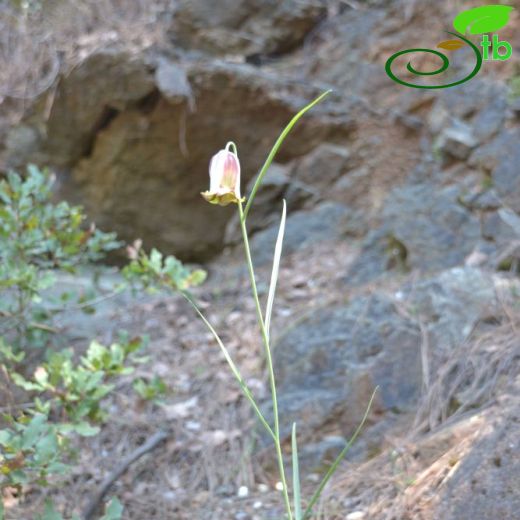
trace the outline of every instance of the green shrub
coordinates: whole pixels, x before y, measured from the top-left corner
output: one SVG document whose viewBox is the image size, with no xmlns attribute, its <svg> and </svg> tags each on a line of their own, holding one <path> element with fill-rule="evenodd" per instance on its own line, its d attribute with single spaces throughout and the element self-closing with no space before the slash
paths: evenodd
<svg viewBox="0 0 520 520">
<path fill-rule="evenodd" d="M 62 202 L 51 202 L 53 175 L 29 165 L 25 178 L 11 171 L 0 183 L 0 370 L 5 384 L 0 387 L 0 396 L 7 405 L 0 420 L 0 520 L 4 518 L 2 495 L 4 488 L 15 488 L 21 493 L 28 484 L 49 485 L 49 477 L 66 473 L 70 463 L 70 446 L 74 436 L 88 437 L 98 433 L 101 425 L 111 419 L 101 404 L 114 388 L 113 378 L 132 373 L 135 365 L 147 360 L 140 355 L 144 343 L 141 338 L 124 338 L 108 347 L 92 340 L 84 355 L 80 356 L 71 348 L 59 348 L 66 340 L 53 325 L 53 317 L 66 309 L 65 305 L 74 296 L 64 292 L 50 310 L 48 290 L 56 284 L 58 272 L 77 273 L 78 269 L 103 259 L 106 253 L 122 246 L 115 234 L 102 232 L 93 225 L 85 226 L 85 216 L 81 208 Z M 131 286 L 136 289 L 165 287 L 184 290 L 203 281 L 205 273 L 201 271 L 192 272 L 173 257 L 164 257 L 154 249 L 149 256 L 141 250 L 124 270 L 127 280 L 116 287 L 115 294 Z M 159 379 L 154 379 L 149 383 L 139 380 L 134 383 L 136 392 L 144 399 L 155 399 L 166 391 Z M 115 498 L 106 509 L 104 520 L 116 520 L 121 517 L 122 506 Z M 60 520 L 62 515 L 55 510 L 51 502 L 47 502 L 41 519 Z M 96 300 L 88 301 L 81 295 L 76 301 L 83 310 L 90 312 Z M 32 372 L 22 363 L 36 352 L 37 365 Z"/>
</svg>

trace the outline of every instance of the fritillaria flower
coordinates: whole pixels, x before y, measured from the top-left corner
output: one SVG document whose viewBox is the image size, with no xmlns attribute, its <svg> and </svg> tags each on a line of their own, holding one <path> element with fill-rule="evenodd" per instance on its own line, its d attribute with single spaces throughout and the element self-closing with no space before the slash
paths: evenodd
<svg viewBox="0 0 520 520">
<path fill-rule="evenodd" d="M 226 206 L 231 203 L 238 203 L 243 200 L 240 195 L 240 163 L 236 151 L 236 147 L 233 142 L 228 142 L 225 148 L 214 155 L 211 160 L 209 169 L 210 181 L 210 190 L 201 193 L 204 199 L 213 204 L 218 204 L 222 206 Z M 233 147 L 233 151 L 229 150 Z"/>
</svg>

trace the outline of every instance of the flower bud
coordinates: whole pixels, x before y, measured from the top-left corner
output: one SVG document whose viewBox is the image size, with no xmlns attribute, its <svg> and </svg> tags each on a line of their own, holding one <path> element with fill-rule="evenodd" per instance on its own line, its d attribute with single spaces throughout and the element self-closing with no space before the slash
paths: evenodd
<svg viewBox="0 0 520 520">
<path fill-rule="evenodd" d="M 237 203 L 243 200 L 240 196 L 240 165 L 238 157 L 236 153 L 236 148 L 232 142 L 228 142 L 225 149 L 219 151 L 211 160 L 209 169 L 210 181 L 210 190 L 201 193 L 204 199 L 213 204 L 217 204 L 225 206 L 231 203 Z M 234 152 L 230 151 L 231 145 L 235 150 Z"/>
</svg>

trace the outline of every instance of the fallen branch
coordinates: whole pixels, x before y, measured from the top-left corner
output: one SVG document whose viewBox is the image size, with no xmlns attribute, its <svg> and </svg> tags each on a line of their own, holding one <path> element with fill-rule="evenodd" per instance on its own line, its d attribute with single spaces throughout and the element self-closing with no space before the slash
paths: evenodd
<svg viewBox="0 0 520 520">
<path fill-rule="evenodd" d="M 132 464 L 144 455 L 154 449 L 171 435 L 170 433 L 165 431 L 159 431 L 150 437 L 144 444 L 128 455 L 102 483 L 98 490 L 85 508 L 82 516 L 84 520 L 91 520 L 91 519 L 98 508 L 104 497 L 114 482 L 124 474 L 131 464 Z"/>
</svg>

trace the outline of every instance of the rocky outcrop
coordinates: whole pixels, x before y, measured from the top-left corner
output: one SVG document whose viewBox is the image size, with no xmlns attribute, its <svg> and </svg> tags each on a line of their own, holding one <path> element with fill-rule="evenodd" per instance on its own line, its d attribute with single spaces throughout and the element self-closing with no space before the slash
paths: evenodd
<svg viewBox="0 0 520 520">
<path fill-rule="evenodd" d="M 283 431 L 288 436 L 293 421 L 297 422 L 303 435 L 309 434 L 326 424 L 333 422 L 347 436 L 351 435 L 363 414 L 373 388 L 378 385 L 379 391 L 374 411 L 379 417 L 378 436 L 384 422 L 391 425 L 394 415 L 415 410 L 423 387 L 435 379 L 439 360 L 444 359 L 472 334 L 479 321 L 495 315 L 500 306 L 498 296 L 508 284 L 507 280 L 474 268 L 454 268 L 418 284 L 406 285 L 392 294 L 376 293 L 371 296 L 355 298 L 346 305 L 320 309 L 288 329 L 276 342 L 274 355 L 281 399 L 279 404 Z M 429 360 L 425 366 L 425 354 Z M 386 419 L 381 418 L 384 411 Z"/>
<path fill-rule="evenodd" d="M 516 455 L 520 449 L 520 402 L 516 396 L 504 401 L 501 416 L 488 414 L 487 423 L 462 460 L 457 461 L 457 470 L 447 482 L 439 497 L 438 505 L 434 509 L 432 517 L 450 520 L 484 520 L 490 518 L 514 518 L 520 509 L 520 489 L 518 485 L 520 470 L 520 461 Z"/>
<path fill-rule="evenodd" d="M 382 225 L 368 234 L 365 240 L 362 252 L 348 273 L 347 278 L 351 283 L 359 283 L 380 277 L 389 271 L 400 272 L 417 269 L 423 272 L 430 272 L 462 264 L 482 239 L 478 217 L 461 204 L 459 200 L 464 188 L 456 185 L 440 188 L 430 182 L 426 182 L 395 188 L 387 198 L 381 215 Z"/>
<path fill-rule="evenodd" d="M 43 120 L 38 111 L 21 126 L 12 131 L 6 155 L 7 166 L 16 166 L 22 161 L 32 160 L 56 168 L 60 173 L 61 195 L 84 204 L 90 217 L 101 226 L 116 230 L 123 239 L 143 238 L 146 246 L 157 246 L 184 259 L 202 259 L 213 255 L 222 249 L 225 226 L 232 213 L 204 203 L 198 192 L 207 188 L 209 158 L 229 140 L 237 142 L 245 182 L 256 173 L 280 130 L 303 104 L 317 94 L 320 90 L 296 88 L 287 81 L 249 66 L 215 61 L 202 63 L 170 59 L 152 50 L 138 54 L 114 48 L 94 53 L 59 81 L 47 119 Z M 297 128 L 280 153 L 280 161 L 303 155 L 324 140 L 345 140 L 353 128 L 352 118 L 345 109 L 330 104 L 317 107 Z"/>
<path fill-rule="evenodd" d="M 281 2 L 266 2 L 259 0 L 228 1 L 211 4 L 202 0 L 181 0 L 178 4 L 173 18 L 171 37 L 176 44 L 189 49 L 198 49 L 216 55 L 236 54 L 252 58 L 258 55 L 270 55 L 286 53 L 297 47 L 311 31 L 327 15 L 327 2 L 323 0 L 292 0 Z"/>
</svg>

